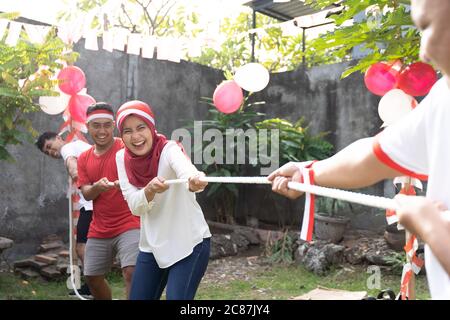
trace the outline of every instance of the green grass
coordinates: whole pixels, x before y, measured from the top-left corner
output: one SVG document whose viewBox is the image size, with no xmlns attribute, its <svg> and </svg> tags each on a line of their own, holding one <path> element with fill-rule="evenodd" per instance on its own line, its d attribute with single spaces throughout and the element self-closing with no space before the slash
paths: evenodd
<svg viewBox="0 0 450 320">
<path fill-rule="evenodd" d="M 68 295 L 69 290 L 66 285 L 66 280 L 54 281 L 49 282 L 41 279 L 24 280 L 18 276 L 8 272 L 0 272 L 0 300 L 66 300 L 79 299 Z M 112 289 L 113 298 L 121 299 L 125 299 L 125 293 L 124 284 L 120 272 L 113 272 L 108 275 L 107 279 Z"/>
<path fill-rule="evenodd" d="M 251 281 L 233 281 L 225 285 L 209 285 L 201 284 L 197 294 L 196 299 L 221 299 L 230 300 L 253 299 L 287 299 L 304 294 L 318 286 L 336 289 L 355 291 L 367 291 L 370 296 L 377 296 L 379 289 L 367 290 L 367 280 L 370 275 L 364 267 L 359 266 L 350 272 L 348 268 L 332 270 L 325 277 L 318 276 L 298 266 L 282 266 L 278 265 L 272 267 L 269 271 L 257 273 Z M 381 278 L 380 285 L 381 289 L 393 289 L 395 293 L 399 293 L 400 281 L 400 276 L 388 275 L 381 274 Z M 416 279 L 416 299 L 430 299 L 425 276 L 418 276 Z"/>
<path fill-rule="evenodd" d="M 379 290 L 367 290 L 367 284 L 368 274 L 365 267 L 359 266 L 350 268 L 343 268 L 332 270 L 325 276 L 321 277 L 307 271 L 303 267 L 294 266 L 272 265 L 265 271 L 258 271 L 252 274 L 249 281 L 236 280 L 220 284 L 213 284 L 201 283 L 196 298 L 206 300 L 240 300 L 247 299 L 251 300 L 270 299 L 288 299 L 305 293 L 319 286 L 352 291 L 368 291 L 369 295 L 375 296 Z M 34 299 L 41 300 L 56 300 L 77 299 L 69 297 L 65 281 L 53 282 L 48 282 L 41 280 L 33 280 L 25 281 L 12 273 L 0 273 L 0 299 L 5 300 L 13 299 L 28 300 Z M 125 299 L 124 284 L 120 272 L 113 272 L 107 278 L 112 290 L 114 299 Z M 386 275 L 381 273 L 381 289 L 392 288 L 397 294 L 400 284 L 400 276 Z M 427 287 L 425 276 L 417 276 L 416 281 L 416 293 L 417 299 L 430 299 Z"/>
</svg>

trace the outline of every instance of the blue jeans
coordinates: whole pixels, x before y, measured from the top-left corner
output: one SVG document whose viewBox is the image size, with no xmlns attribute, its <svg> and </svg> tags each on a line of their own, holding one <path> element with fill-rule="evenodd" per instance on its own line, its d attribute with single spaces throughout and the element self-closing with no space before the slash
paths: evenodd
<svg viewBox="0 0 450 320">
<path fill-rule="evenodd" d="M 206 270 L 208 264 L 210 251 L 210 238 L 205 238 L 202 242 L 195 246 L 192 253 L 190 255 L 167 268 L 160 269 L 153 255 L 154 254 L 140 251 L 137 260 L 133 276 L 130 295 L 130 300 L 156 300 L 160 298 L 164 289 L 167 284 L 166 296 L 167 300 L 193 300 L 200 282 Z"/>
</svg>

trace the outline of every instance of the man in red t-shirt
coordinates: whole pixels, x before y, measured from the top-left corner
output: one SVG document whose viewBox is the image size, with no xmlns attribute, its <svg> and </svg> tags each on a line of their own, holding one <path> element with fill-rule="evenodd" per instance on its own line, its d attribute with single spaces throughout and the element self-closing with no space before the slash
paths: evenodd
<svg viewBox="0 0 450 320">
<path fill-rule="evenodd" d="M 119 258 L 126 287 L 126 292 L 128 297 L 133 272 L 139 250 L 139 233 L 140 223 L 139 218 L 133 215 L 123 197 L 118 182 L 118 176 L 115 159 L 117 151 L 123 148 L 122 140 L 113 137 L 114 125 L 114 114 L 111 106 L 101 101 L 87 108 L 87 125 L 88 131 L 94 142 L 94 146 L 81 154 L 78 158 L 78 179 L 77 183 L 86 200 L 93 200 L 93 218 L 89 230 L 85 252 L 84 273 L 94 299 L 112 299 L 111 291 L 105 279 L 105 275 L 111 268 L 112 263 L 116 253 Z"/>
</svg>

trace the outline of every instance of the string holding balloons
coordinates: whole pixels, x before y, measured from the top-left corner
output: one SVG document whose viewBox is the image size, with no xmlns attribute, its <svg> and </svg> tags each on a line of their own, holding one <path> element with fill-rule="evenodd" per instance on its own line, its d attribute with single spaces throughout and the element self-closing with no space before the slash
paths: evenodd
<svg viewBox="0 0 450 320">
<path fill-rule="evenodd" d="M 213 94 L 213 104 L 219 111 L 225 114 L 230 114 L 238 111 L 241 107 L 244 100 L 244 95 L 242 90 L 245 90 L 251 93 L 261 91 L 268 85 L 270 77 L 268 70 L 265 67 L 258 63 L 248 63 L 238 68 L 234 75 L 234 79 L 225 81 L 218 85 Z"/>
<path fill-rule="evenodd" d="M 64 122 L 60 127 L 60 134 L 69 132 L 65 140 L 70 142 L 76 135 L 79 139 L 86 140 L 82 132 L 88 132 L 85 124 L 86 118 L 86 112 L 89 105 L 96 103 L 95 99 L 86 93 L 86 78 L 84 73 L 79 67 L 73 66 L 68 66 L 59 71 L 57 76 L 58 86 L 55 90 L 60 95 L 53 97 L 40 97 L 39 101 L 42 111 L 52 115 L 64 112 L 63 115 Z"/>
</svg>

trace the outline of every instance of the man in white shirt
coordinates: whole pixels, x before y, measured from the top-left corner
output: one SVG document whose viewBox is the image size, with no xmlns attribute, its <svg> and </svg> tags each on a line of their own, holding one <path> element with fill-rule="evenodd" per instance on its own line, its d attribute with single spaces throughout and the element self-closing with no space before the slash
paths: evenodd
<svg viewBox="0 0 450 320">
<path fill-rule="evenodd" d="M 55 159 L 63 159 L 69 175 L 75 183 L 78 177 L 77 164 L 77 159 L 80 154 L 92 146 L 84 141 L 78 140 L 66 143 L 56 132 L 45 132 L 40 135 L 36 142 L 36 146 L 45 154 Z M 87 239 L 87 235 L 92 218 L 93 206 L 92 201 L 86 201 L 78 188 L 76 190 L 79 196 L 79 202 L 78 200 L 80 214 L 77 223 L 76 252 L 79 259 L 84 263 L 84 256 Z M 78 291 L 81 294 L 90 295 L 89 287 L 84 283 Z"/>
<path fill-rule="evenodd" d="M 426 98 L 405 118 L 389 127 L 375 137 L 356 141 L 332 157 L 312 164 L 312 170 L 315 184 L 335 188 L 359 188 L 371 185 L 379 181 L 405 175 L 428 180 L 427 199 L 419 197 L 396 196 L 401 208 L 397 212 L 400 223 L 423 240 L 426 244 L 425 251 L 425 260 L 430 291 L 433 299 L 450 299 L 450 217 L 442 211 L 450 206 L 450 147 L 449 143 L 450 129 L 450 0 L 413 0 L 411 10 L 414 22 L 422 31 L 422 37 L 420 53 L 421 59 L 431 63 L 443 73 L 443 77 L 434 86 Z M 289 163 L 272 173 L 268 178 L 273 181 L 272 190 L 293 199 L 299 197 L 301 193 L 287 189 L 288 180 L 301 181 L 307 166 L 311 167 L 311 163 Z"/>
</svg>

